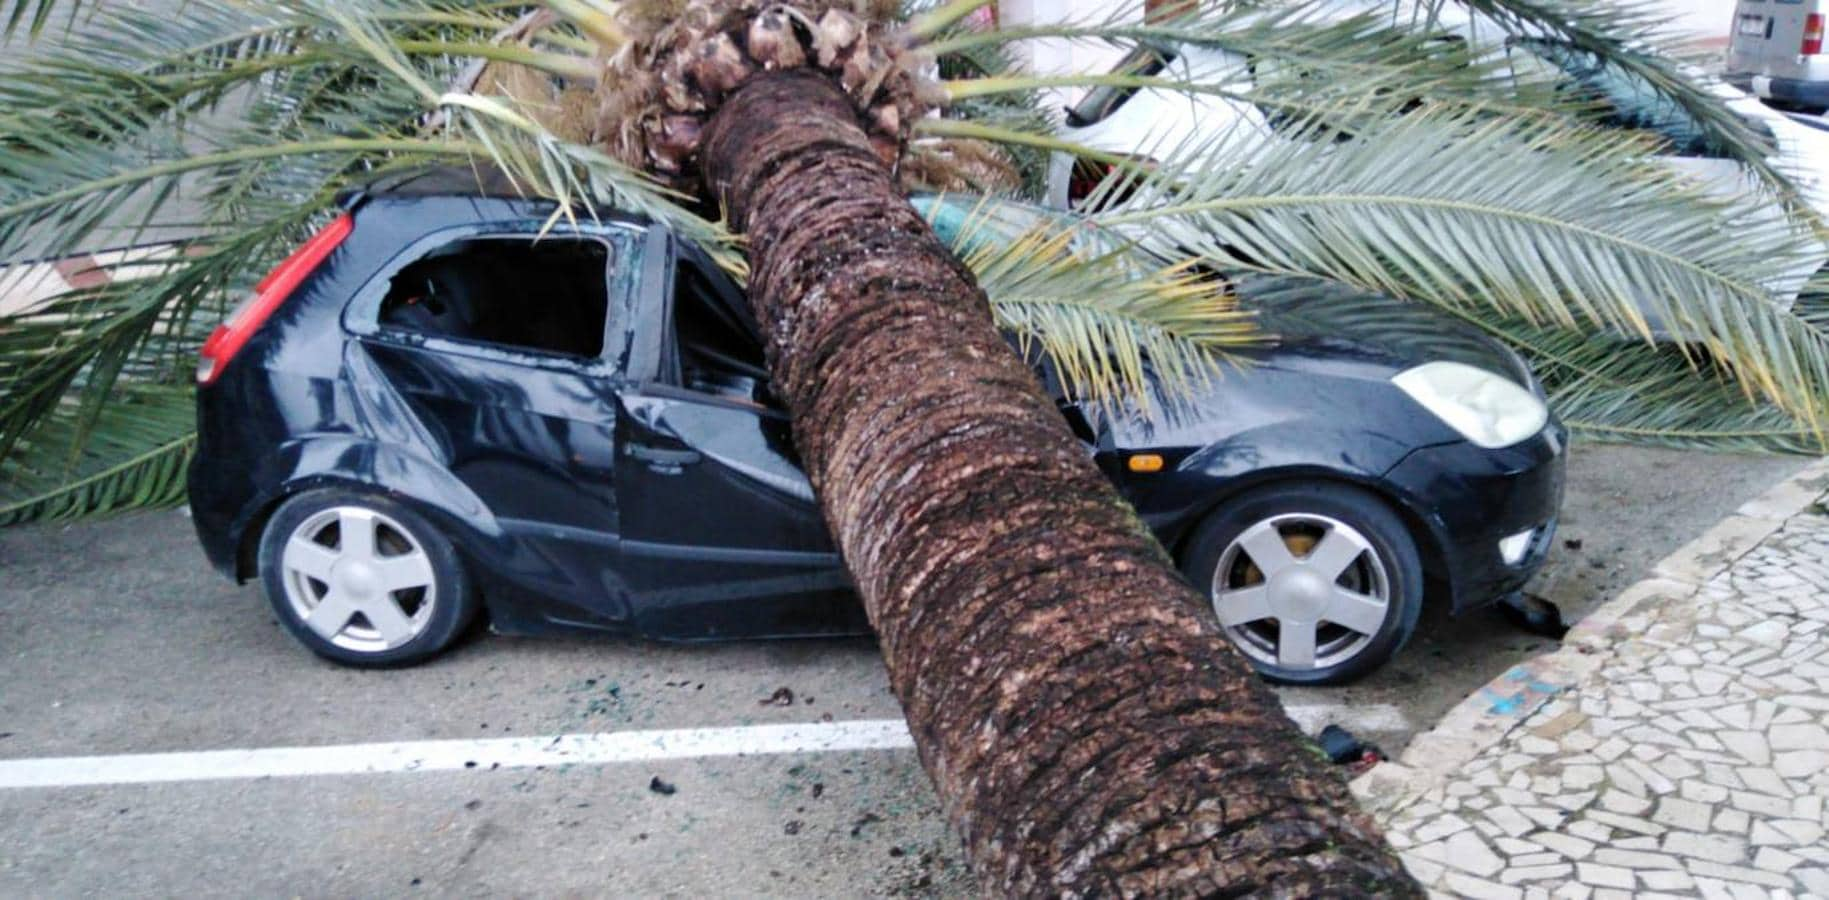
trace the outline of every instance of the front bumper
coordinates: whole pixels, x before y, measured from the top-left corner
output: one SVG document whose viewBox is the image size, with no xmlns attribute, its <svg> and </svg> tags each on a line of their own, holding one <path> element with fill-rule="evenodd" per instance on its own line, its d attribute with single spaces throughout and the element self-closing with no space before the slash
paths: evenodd
<svg viewBox="0 0 1829 900">
<path fill-rule="evenodd" d="M 1386 474 L 1386 480 L 1403 493 L 1413 512 L 1424 520 L 1437 546 L 1433 571 L 1450 589 L 1455 612 L 1481 607 L 1522 586 L 1542 564 L 1553 540 L 1565 482 L 1568 431 L 1553 418 L 1543 431 L 1517 445 L 1490 451 L 1465 442 L 1420 448 L 1410 453 Z M 1531 533 L 1521 557 L 1507 561 L 1500 542 L 1527 531 Z"/>
<path fill-rule="evenodd" d="M 1829 80 L 1803 79 L 1764 76 L 1741 73 L 1729 75 L 1727 80 L 1735 86 L 1763 100 L 1772 100 L 1787 104 L 1811 107 L 1829 107 Z"/>
</svg>

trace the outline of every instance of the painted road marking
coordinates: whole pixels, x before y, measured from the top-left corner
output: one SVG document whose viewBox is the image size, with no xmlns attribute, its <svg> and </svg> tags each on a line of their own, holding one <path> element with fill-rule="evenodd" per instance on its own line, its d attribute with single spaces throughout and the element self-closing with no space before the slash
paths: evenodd
<svg viewBox="0 0 1829 900">
<path fill-rule="evenodd" d="M 714 757 L 910 749 L 913 743 L 902 719 L 877 719 L 840 722 L 658 730 L 470 740 L 439 740 L 318 746 L 0 760 L 0 789 L 64 787 L 286 777 L 403 773 L 592 765 Z M 1293 706 L 1286 711 L 1310 733 L 1329 721 L 1360 731 L 1396 731 L 1407 725 L 1400 711 L 1388 705 L 1356 706 Z"/>
<path fill-rule="evenodd" d="M 0 761 L 0 788 L 50 787 L 278 777 L 483 770 L 540 766 L 589 765 L 725 756 L 899 749 L 913 746 L 903 721 L 886 719 L 823 723 L 635 731 L 538 737 L 430 741 L 8 760 Z"/>
</svg>

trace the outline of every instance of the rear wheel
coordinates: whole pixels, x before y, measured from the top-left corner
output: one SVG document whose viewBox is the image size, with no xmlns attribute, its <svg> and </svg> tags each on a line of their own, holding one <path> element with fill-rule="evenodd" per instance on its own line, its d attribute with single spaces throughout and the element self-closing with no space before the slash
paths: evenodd
<svg viewBox="0 0 1829 900">
<path fill-rule="evenodd" d="M 1229 500 L 1209 517 L 1192 539 L 1183 567 L 1195 586 L 1207 592 L 1225 634 L 1269 680 L 1294 684 L 1336 684 L 1356 679 L 1388 661 L 1412 635 L 1422 609 L 1423 579 L 1415 542 L 1400 518 L 1375 496 L 1347 485 L 1319 482 L 1270 485 Z"/>
<path fill-rule="evenodd" d="M 408 665 L 429 658 L 453 642 L 477 610 L 474 593 L 456 553 L 447 538 L 422 517 L 402 505 L 379 496 L 334 489 L 304 493 L 286 502 L 269 520 L 260 544 L 259 569 L 266 594 L 281 622 L 294 637 L 318 655 L 346 665 L 368 667 Z"/>
</svg>

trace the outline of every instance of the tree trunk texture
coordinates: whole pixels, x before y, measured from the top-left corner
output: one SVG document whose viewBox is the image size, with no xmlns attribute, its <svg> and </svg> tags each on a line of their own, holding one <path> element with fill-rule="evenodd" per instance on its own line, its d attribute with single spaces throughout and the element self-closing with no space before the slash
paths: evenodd
<svg viewBox="0 0 1829 900">
<path fill-rule="evenodd" d="M 1283 714 L 1276 699 L 1224 640 L 1202 597 L 1186 584 L 1145 526 L 1091 461 L 1033 375 L 1002 339 L 977 283 L 902 196 L 843 95 L 820 75 L 791 70 L 755 77 L 726 102 L 709 123 L 702 161 L 709 188 L 749 240 L 752 306 L 765 334 L 775 391 L 791 413 L 797 447 L 867 609 L 921 756 L 986 892 L 1003 896 L 1246 894 L 1300 895 L 1417 894 L 1417 890 L 1332 766 Z"/>
</svg>

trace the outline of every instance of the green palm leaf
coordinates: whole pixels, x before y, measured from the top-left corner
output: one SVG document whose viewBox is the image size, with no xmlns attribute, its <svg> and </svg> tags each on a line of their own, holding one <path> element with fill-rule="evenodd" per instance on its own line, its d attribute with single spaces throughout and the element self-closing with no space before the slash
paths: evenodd
<svg viewBox="0 0 1829 900">
<path fill-rule="evenodd" d="M 1031 346 L 1048 355 L 1070 396 L 1111 412 L 1130 405 L 1175 414 L 1186 412 L 1185 401 L 1220 376 L 1228 351 L 1264 343 L 1251 315 L 1240 310 L 1226 283 L 1185 263 L 1166 263 L 1071 216 L 1030 215 L 1031 208 L 981 201 L 965 209 L 942 198 L 926 204 L 926 214 L 978 280 L 1002 329 L 1016 337 L 1026 357 Z"/>
<path fill-rule="evenodd" d="M 1549 120 L 1488 119 L 1457 111 L 1419 110 L 1360 132 L 1354 140 L 1279 140 L 1235 133 L 1173 154 L 1157 170 L 1114 176 L 1091 201 L 1094 222 L 1122 230 L 1169 258 L 1196 251 L 1223 268 L 1320 277 L 1457 311 L 1483 310 L 1537 324 L 1650 338 L 1660 330 L 1699 345 L 1752 390 L 1808 422 L 1821 422 L 1829 399 L 1829 338 L 1774 303 L 1770 274 L 1812 258 L 1820 249 L 1807 225 L 1769 216 L 1757 198 L 1721 200 L 1675 174 L 1645 162 L 1646 146 L 1611 132 Z"/>
<path fill-rule="evenodd" d="M 1491 18 L 1515 38 L 1549 36 L 1639 80 L 1695 121 L 1715 150 L 1742 162 L 1764 182 L 1787 197 L 1796 193 L 1788 176 L 1771 162 L 1774 151 L 1772 140 L 1730 109 L 1699 74 L 1710 61 L 1686 59 L 1667 27 L 1669 12 L 1664 6 L 1647 0 L 1595 2 L 1588 0 L 1428 0 L 1437 7 L 1452 2 Z"/>
<path fill-rule="evenodd" d="M 138 386 L 127 391 L 106 406 L 77 459 L 64 461 L 80 427 L 75 410 L 65 406 L 46 418 L 26 444 L 0 464 L 0 526 L 25 522 L 74 518 L 139 508 L 174 505 L 184 499 L 186 467 L 195 447 L 194 409 L 189 390 L 179 388 Z"/>
<path fill-rule="evenodd" d="M 1769 404 L 1757 402 L 1728 372 L 1715 368 L 1707 358 L 1672 345 L 1653 346 L 1618 335 L 1538 325 L 1480 308 L 1450 310 L 1452 318 L 1470 329 L 1501 340 L 1531 360 L 1552 408 L 1578 439 L 1607 443 L 1629 443 L 1716 451 L 1823 454 L 1829 446 L 1815 429 Z M 1297 320 L 1305 330 L 1344 335 L 1374 332 L 1412 346 L 1448 353 L 1448 344 L 1467 340 L 1465 335 L 1404 313 L 1411 304 L 1378 295 L 1341 296 L 1325 282 L 1307 278 L 1270 278 L 1254 286 L 1250 296 L 1275 298 L 1279 314 L 1263 318 L 1264 328 L 1277 333 L 1288 319 Z"/>
<path fill-rule="evenodd" d="M 1751 218 L 1745 206 L 1709 199 L 1642 164 L 1652 145 L 1571 125 L 1580 112 L 1544 85 L 1519 82 L 1425 23 L 1326 14 L 1326 4 L 1227 4 L 1175 22 L 1143 24 L 1112 18 L 980 34 L 950 23 L 970 2 L 929 15 L 923 28 L 957 99 L 943 118 L 920 122 L 926 136 L 1001 140 L 1034 192 L 1052 150 L 1102 157 L 1060 139 L 1036 104 L 1041 86 L 1098 84 L 1100 76 L 1040 80 L 1010 75 L 1006 48 L 1038 35 L 1124 47 L 1153 42 L 1193 44 L 1233 52 L 1250 85 L 1211 73 L 1190 84 L 1163 77 L 1138 84 L 1225 96 L 1280 117 L 1283 141 L 1238 140 L 1162 153 L 1169 163 L 1152 175 L 1127 165 L 1090 218 L 1116 234 L 1112 253 L 1082 253 L 1048 230 L 1016 233 L 1001 249 L 967 249 L 1006 325 L 1056 357 L 1079 391 L 1102 403 L 1139 392 L 1145 366 L 1171 383 L 1196 383 L 1225 349 L 1247 339 L 1246 322 L 1207 282 L 1181 274 L 1190 255 L 1210 266 L 1313 277 L 1430 303 L 1465 318 L 1494 316 L 1560 336 L 1645 332 L 1638 302 L 1699 338 L 1720 369 L 1619 371 L 1608 382 L 1563 380 L 1569 409 L 1592 409 L 1595 426 L 1695 426 L 1610 402 L 1606 392 L 1691 379 L 1693 388 L 1774 399 L 1748 414 L 1820 422 L 1825 366 L 1817 304 L 1807 298 L 1796 317 L 1772 309 L 1765 265 L 1801 251 L 1800 228 Z M 174 419 L 138 430 L 116 412 L 137 391 L 181 391 L 196 335 L 309 230 L 334 193 L 388 172 L 441 161 L 491 162 L 574 216 L 613 204 L 648 214 L 712 249 L 741 274 L 740 249 L 717 223 L 599 149 L 565 141 L 525 100 L 476 94 L 480 58 L 578 83 L 604 39 L 603 4 L 560 4 L 572 19 L 523 30 L 525 6 L 411 1 L 187 0 L 182 17 L 124 6 L 11 0 L 0 5 L 11 43 L 0 65 L 0 261 L 177 234 L 193 249 L 155 277 L 62 296 L 37 310 L 0 319 L 0 482 L 15 517 L 112 508 L 157 498 L 189 428 Z M 1640 18 L 1545 0 L 1467 0 L 1520 30 L 1545 29 L 1643 74 L 1712 126 L 1717 141 L 1757 166 L 1761 151 L 1679 67 L 1650 53 Z M 1708 415 L 1672 389 L 1640 392 Z M 1736 243 L 1710 238 L 1741 217 Z"/>
</svg>

